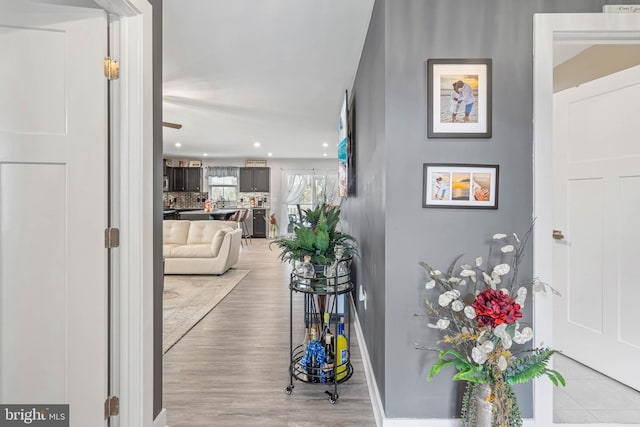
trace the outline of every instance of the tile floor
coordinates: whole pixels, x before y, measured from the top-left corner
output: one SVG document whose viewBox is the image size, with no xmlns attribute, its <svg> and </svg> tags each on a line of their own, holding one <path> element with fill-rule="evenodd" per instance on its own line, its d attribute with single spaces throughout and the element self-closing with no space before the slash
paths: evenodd
<svg viewBox="0 0 640 427">
<path fill-rule="evenodd" d="M 585 366 L 562 355 L 554 355 L 554 368 L 563 374 L 567 382 L 567 387 L 554 388 L 554 423 L 572 423 L 627 424 L 640 426 L 640 393 Z"/>
</svg>

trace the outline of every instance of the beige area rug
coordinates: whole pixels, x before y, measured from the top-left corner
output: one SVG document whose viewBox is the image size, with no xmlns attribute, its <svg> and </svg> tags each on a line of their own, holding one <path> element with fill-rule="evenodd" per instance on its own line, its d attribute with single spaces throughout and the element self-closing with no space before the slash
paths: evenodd
<svg viewBox="0 0 640 427">
<path fill-rule="evenodd" d="M 212 276 L 168 275 L 164 276 L 163 309 L 163 354 L 176 344 L 179 340 L 232 291 L 237 284 L 248 274 L 250 270 L 238 270 L 232 269 L 220 276 Z"/>
</svg>

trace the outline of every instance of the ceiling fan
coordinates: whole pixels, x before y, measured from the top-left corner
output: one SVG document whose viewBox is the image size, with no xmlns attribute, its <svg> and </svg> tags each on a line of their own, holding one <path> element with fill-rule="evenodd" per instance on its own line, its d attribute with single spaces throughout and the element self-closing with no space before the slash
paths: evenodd
<svg viewBox="0 0 640 427">
<path fill-rule="evenodd" d="M 182 124 L 173 123 L 169 122 L 164 122 L 163 120 L 162 125 L 165 127 L 167 127 L 175 129 L 180 129 L 182 128 Z"/>
</svg>

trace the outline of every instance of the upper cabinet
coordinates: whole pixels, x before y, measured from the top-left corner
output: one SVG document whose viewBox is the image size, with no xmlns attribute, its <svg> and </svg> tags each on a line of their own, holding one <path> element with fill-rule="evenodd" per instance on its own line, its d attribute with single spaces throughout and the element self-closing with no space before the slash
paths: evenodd
<svg viewBox="0 0 640 427">
<path fill-rule="evenodd" d="M 170 179 L 170 191 L 181 192 L 200 192 L 202 187 L 202 169 L 195 167 L 172 167 L 174 168 L 169 168 L 172 179 Z"/>
<path fill-rule="evenodd" d="M 270 192 L 270 168 L 266 167 L 240 167 L 239 184 L 239 192 Z"/>
</svg>

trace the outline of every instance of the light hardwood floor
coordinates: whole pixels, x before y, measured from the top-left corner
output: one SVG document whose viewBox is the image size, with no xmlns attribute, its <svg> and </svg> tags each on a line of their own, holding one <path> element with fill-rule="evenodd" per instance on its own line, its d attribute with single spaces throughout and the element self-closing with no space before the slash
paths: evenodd
<svg viewBox="0 0 640 427">
<path fill-rule="evenodd" d="M 329 386 L 306 384 L 294 381 L 295 388 L 290 396 L 284 392 L 289 382 L 289 293 L 288 282 L 290 266 L 277 260 L 278 250 L 269 251 L 267 239 L 253 239 L 253 243 L 242 248 L 237 268 L 252 270 L 235 289 L 164 356 L 164 374 L 163 407 L 167 408 L 168 424 L 172 427 L 225 427 L 275 426 L 300 427 L 335 427 L 376 426 L 357 341 L 352 327 L 351 354 L 355 375 L 346 383 L 338 386 L 339 399 L 335 405 L 330 404 L 324 392 Z M 294 346 L 303 338 L 302 295 L 294 293 Z"/>
</svg>

